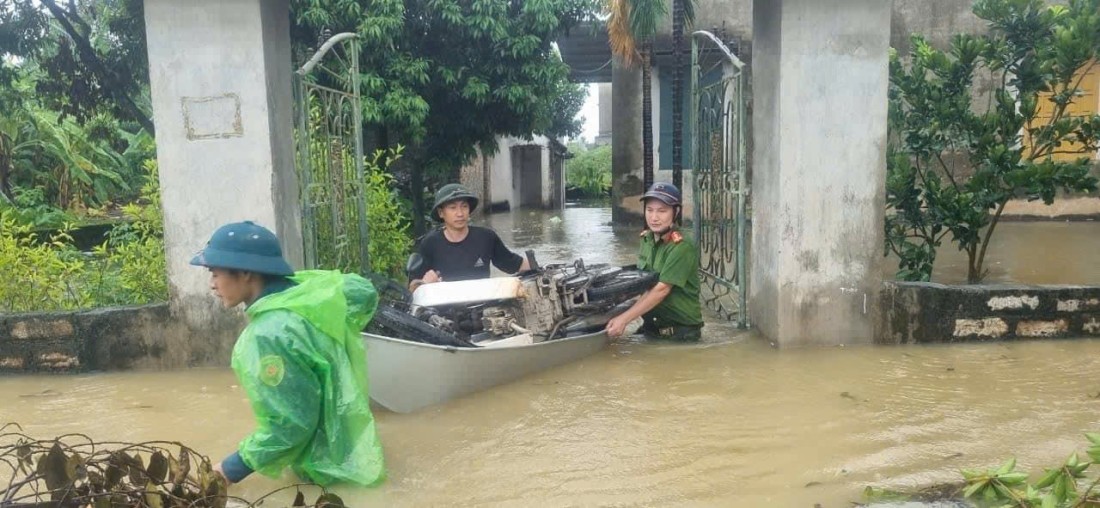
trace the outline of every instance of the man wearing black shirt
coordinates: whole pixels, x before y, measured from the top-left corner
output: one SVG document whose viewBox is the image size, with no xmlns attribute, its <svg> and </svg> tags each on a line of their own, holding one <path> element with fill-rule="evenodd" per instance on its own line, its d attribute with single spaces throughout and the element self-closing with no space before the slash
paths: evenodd
<svg viewBox="0 0 1100 508">
<path fill-rule="evenodd" d="M 436 193 L 433 212 L 443 223 L 443 228 L 431 231 L 419 242 L 418 251 L 424 262 L 415 272 L 410 274 L 410 290 L 414 291 L 420 285 L 444 280 L 456 281 L 490 277 L 490 262 L 503 272 L 512 273 L 529 270 L 531 265 L 527 259 L 510 251 L 492 229 L 468 225 L 470 214 L 478 206 L 478 198 L 459 184 L 447 184 Z"/>
</svg>

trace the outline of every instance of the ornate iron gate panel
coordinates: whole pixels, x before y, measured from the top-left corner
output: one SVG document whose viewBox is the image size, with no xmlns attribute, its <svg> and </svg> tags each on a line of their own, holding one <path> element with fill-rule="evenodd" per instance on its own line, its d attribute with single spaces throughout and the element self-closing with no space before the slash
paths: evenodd
<svg viewBox="0 0 1100 508">
<path fill-rule="evenodd" d="M 364 161 L 362 131 L 359 63 L 359 45 L 355 33 L 340 33 L 329 38 L 305 64 L 294 73 L 296 165 L 299 179 L 305 260 L 306 268 L 322 268 L 364 273 L 371 271 L 368 244 L 369 239 L 364 188 Z"/>
<path fill-rule="evenodd" d="M 749 326 L 747 310 L 747 244 L 748 232 L 746 212 L 748 195 L 746 143 L 745 92 L 747 84 L 747 67 L 716 37 L 707 31 L 696 31 L 692 38 L 692 94 L 693 149 L 694 233 L 700 249 L 700 266 L 703 284 L 701 298 L 708 307 L 744 328 Z"/>
</svg>

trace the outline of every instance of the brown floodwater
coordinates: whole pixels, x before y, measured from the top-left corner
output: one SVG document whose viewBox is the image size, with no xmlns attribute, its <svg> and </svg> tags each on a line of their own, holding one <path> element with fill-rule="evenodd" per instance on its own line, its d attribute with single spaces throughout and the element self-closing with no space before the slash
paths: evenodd
<svg viewBox="0 0 1100 508">
<path fill-rule="evenodd" d="M 376 490 L 336 489 L 354 506 L 629 506 L 848 507 L 866 486 L 910 488 L 959 479 L 958 468 L 992 466 L 1013 455 L 1025 470 L 1038 472 L 1085 448 L 1082 433 L 1100 429 L 1100 340 L 1072 340 L 926 346 L 774 350 L 755 334 L 718 322 L 709 322 L 702 343 L 694 345 L 625 341 L 581 361 L 413 414 L 376 413 L 390 478 Z M 0 378 L 0 421 L 17 421 L 36 438 L 81 432 L 99 440 L 178 440 L 220 460 L 253 426 L 246 399 L 229 369 L 211 368 L 169 372 L 131 372 L 58 376 L 12 376 Z M 630 262 L 637 232 L 611 230 L 606 209 L 568 209 L 559 223 L 560 214 L 521 212 L 492 216 L 490 222 L 514 249 L 535 248 L 542 263 L 582 256 L 588 262 Z M 1083 260 L 1096 252 L 1097 224 L 1014 223 L 1004 228 L 1007 257 L 999 257 L 1005 279 L 1026 282 L 1099 282 L 1098 267 Z M 235 495 L 255 497 L 293 481 L 252 477 L 233 489 Z M 1040 253 L 1053 250 L 1061 258 L 1049 259 Z M 1081 270 L 1080 281 L 1063 270 Z"/>
</svg>

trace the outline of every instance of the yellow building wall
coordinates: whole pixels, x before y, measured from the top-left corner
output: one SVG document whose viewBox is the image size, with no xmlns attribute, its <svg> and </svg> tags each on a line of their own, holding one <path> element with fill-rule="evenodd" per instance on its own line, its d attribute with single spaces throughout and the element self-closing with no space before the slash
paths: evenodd
<svg viewBox="0 0 1100 508">
<path fill-rule="evenodd" d="M 1091 116 L 1100 113 L 1100 63 L 1095 61 L 1083 68 L 1075 77 L 1080 79 L 1080 94 L 1066 107 L 1065 116 Z M 1042 125 L 1049 121 L 1054 110 L 1054 103 L 1050 101 L 1051 93 L 1041 94 L 1035 121 L 1038 125 Z M 1080 150 L 1080 144 L 1076 143 L 1056 148 L 1053 158 L 1059 161 L 1073 161 L 1083 155 L 1079 153 L 1057 153 L 1061 152 L 1075 152 Z M 1030 146 L 1030 137 L 1025 131 L 1024 138 L 1024 146 Z M 1091 158 L 1096 159 L 1098 154 L 1092 153 Z"/>
</svg>

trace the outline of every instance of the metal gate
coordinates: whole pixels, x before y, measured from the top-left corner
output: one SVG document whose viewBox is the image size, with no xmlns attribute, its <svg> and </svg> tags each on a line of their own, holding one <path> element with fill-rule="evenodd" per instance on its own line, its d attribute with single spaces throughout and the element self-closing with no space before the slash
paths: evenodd
<svg viewBox="0 0 1100 508">
<path fill-rule="evenodd" d="M 340 33 L 329 38 L 303 66 L 294 73 L 296 167 L 299 179 L 305 262 L 306 268 L 326 268 L 358 273 L 369 273 L 368 231 L 364 185 L 365 181 L 361 113 L 359 59 L 359 45 L 355 33 Z"/>
<path fill-rule="evenodd" d="M 710 32 L 696 31 L 692 38 L 692 99 L 693 149 L 694 233 L 699 245 L 702 282 L 701 298 L 708 307 L 743 328 L 749 326 L 747 310 L 747 249 L 748 229 L 746 211 L 749 191 L 747 177 L 745 94 L 747 83 L 747 67 L 722 41 Z"/>
</svg>

